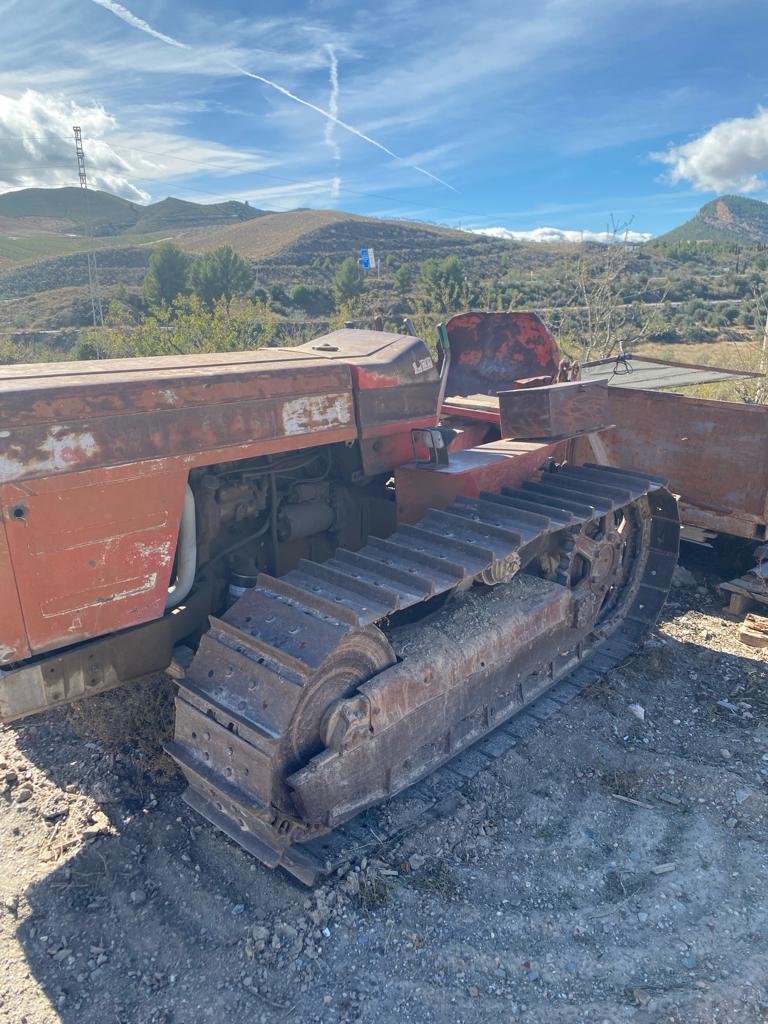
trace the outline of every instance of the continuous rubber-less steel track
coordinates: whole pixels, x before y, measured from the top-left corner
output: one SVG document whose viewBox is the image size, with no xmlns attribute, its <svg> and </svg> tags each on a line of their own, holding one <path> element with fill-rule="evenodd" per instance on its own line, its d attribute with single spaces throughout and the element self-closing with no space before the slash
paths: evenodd
<svg viewBox="0 0 768 1024">
<path fill-rule="evenodd" d="M 529 704 L 538 718 L 553 712 L 563 698 L 625 658 L 645 635 L 662 608 L 676 560 L 679 528 L 676 503 L 660 479 L 604 467 L 563 467 L 519 488 L 457 500 L 445 510 L 431 510 L 417 526 L 402 525 L 387 540 L 371 539 L 359 553 L 341 550 L 323 565 L 306 561 L 280 579 L 264 576 L 219 619 L 213 618 L 178 692 L 175 741 L 168 747 L 190 781 L 185 800 L 270 867 L 281 865 L 307 883 L 334 865 L 354 837 L 358 812 L 417 783 L 426 811 L 441 798 L 452 779 L 459 783 L 510 747 L 528 715 L 501 725 Z M 421 635 L 430 639 L 425 652 L 413 654 Z M 401 624 L 422 614 L 424 624 Z M 467 624 L 466 641 L 456 639 Z M 451 760 L 435 777 L 426 776 Z"/>
</svg>

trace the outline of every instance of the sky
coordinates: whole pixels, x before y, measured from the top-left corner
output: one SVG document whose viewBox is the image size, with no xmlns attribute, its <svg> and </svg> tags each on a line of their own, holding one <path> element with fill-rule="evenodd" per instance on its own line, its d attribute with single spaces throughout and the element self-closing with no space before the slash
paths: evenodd
<svg viewBox="0 0 768 1024">
<path fill-rule="evenodd" d="M 219 0 L 0 0 L 5 43 L 0 51 L 0 190 L 78 184 L 71 127 L 81 125 L 90 184 L 144 204 L 171 195 L 201 203 L 237 199 L 265 209 L 334 208 L 368 215 L 426 221 L 515 237 L 598 237 L 609 224 L 623 225 L 636 237 L 660 234 L 687 219 L 718 193 L 739 193 L 768 201 L 768 2 L 757 0 L 477 0 L 443 4 L 398 0 L 351 4 L 348 0 Z"/>
</svg>

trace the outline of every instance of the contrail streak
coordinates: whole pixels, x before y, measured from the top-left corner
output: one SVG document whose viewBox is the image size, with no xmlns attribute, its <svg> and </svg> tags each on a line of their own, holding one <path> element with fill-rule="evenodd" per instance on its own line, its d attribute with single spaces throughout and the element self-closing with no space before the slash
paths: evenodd
<svg viewBox="0 0 768 1024">
<path fill-rule="evenodd" d="M 423 168 L 398 155 L 384 145 L 322 108 L 296 95 L 277 83 L 263 76 L 250 72 L 228 60 L 227 64 L 239 73 L 258 81 L 279 92 L 295 102 L 314 111 L 345 130 L 377 148 L 392 158 L 408 166 L 439 184 L 453 191 L 458 192 L 452 185 Z M 157 31 L 144 21 L 113 0 L 92 0 L 96 3 L 115 14 L 130 25 L 170 45 L 180 48 L 191 50 L 190 46 Z"/>
<path fill-rule="evenodd" d="M 338 119 L 339 109 L 339 92 L 338 61 L 332 44 L 327 44 L 326 48 L 330 61 L 330 70 L 329 79 L 330 83 L 329 112 L 330 117 L 334 119 L 326 121 L 324 137 L 327 144 L 331 149 L 337 162 L 341 159 L 341 151 L 335 136 L 335 119 Z"/>
<path fill-rule="evenodd" d="M 154 29 L 147 23 L 133 14 L 123 6 L 113 0 L 92 0 L 97 4 L 110 11 L 130 25 L 143 31 L 165 43 L 183 49 L 191 49 L 188 45 L 181 42 Z"/>
<path fill-rule="evenodd" d="M 454 192 L 459 191 L 451 185 L 422 167 L 411 163 L 404 158 L 398 155 L 384 145 L 337 117 L 333 117 L 329 112 L 318 106 L 297 96 L 278 84 L 260 75 L 250 72 L 235 64 L 230 64 L 233 68 L 242 74 L 259 81 L 278 91 L 298 103 L 316 112 L 330 120 L 335 124 L 354 135 L 374 146 L 394 159 L 408 166 Z"/>
</svg>

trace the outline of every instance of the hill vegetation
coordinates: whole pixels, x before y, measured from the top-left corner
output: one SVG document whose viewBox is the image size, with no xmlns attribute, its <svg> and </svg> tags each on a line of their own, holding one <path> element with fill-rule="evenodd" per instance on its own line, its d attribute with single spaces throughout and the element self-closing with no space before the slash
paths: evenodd
<svg viewBox="0 0 768 1024">
<path fill-rule="evenodd" d="M 460 309 L 533 309 L 542 313 L 566 351 L 585 357 L 652 345 L 671 358 L 683 358 L 673 347 L 704 343 L 743 346 L 762 334 L 768 293 L 768 247 L 761 239 L 761 224 L 768 225 L 768 204 L 730 196 L 706 205 L 688 225 L 644 245 L 552 244 L 513 242 L 424 223 L 376 219 L 337 211 L 305 210 L 274 214 L 231 202 L 204 206 L 171 198 L 144 208 L 105 193 L 92 193 L 103 226 L 115 232 L 90 240 L 73 230 L 82 207 L 79 189 L 27 190 L 0 196 L 0 362 L 94 354 L 207 350 L 209 345 L 295 344 L 350 320 L 363 323 L 380 314 L 394 328 L 406 314 L 431 338 L 435 322 Z M 91 319 L 85 247 L 95 245 L 110 327 L 97 338 L 88 329 Z M 379 270 L 364 273 L 356 262 L 361 247 L 376 249 Z M 737 238 L 703 237 L 711 224 L 728 226 Z M 2 268 L 3 256 L 13 245 L 18 247 Z"/>
</svg>

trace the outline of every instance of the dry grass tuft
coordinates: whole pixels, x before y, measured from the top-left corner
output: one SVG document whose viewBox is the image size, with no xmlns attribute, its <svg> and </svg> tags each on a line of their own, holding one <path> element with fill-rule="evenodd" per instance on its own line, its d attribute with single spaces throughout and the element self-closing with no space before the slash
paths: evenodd
<svg viewBox="0 0 768 1024">
<path fill-rule="evenodd" d="M 445 862 L 441 860 L 414 876 L 414 884 L 420 889 L 448 902 L 456 901 L 460 897 L 461 888 L 460 884 L 451 870 Z"/>
<path fill-rule="evenodd" d="M 368 911 L 377 909 L 387 904 L 390 900 L 394 891 L 394 885 L 390 878 L 383 876 L 374 870 L 369 870 L 361 876 L 357 896 L 361 909 Z"/>
<path fill-rule="evenodd" d="M 155 784 L 169 782 L 177 776 L 175 762 L 163 751 L 163 744 L 172 738 L 174 723 L 174 684 L 170 677 L 160 673 L 127 684 L 115 690 L 73 704 L 69 713 L 69 720 L 74 730 L 84 739 L 94 741 L 111 753 L 118 754 L 135 772 L 139 782 L 146 773 Z"/>
</svg>

